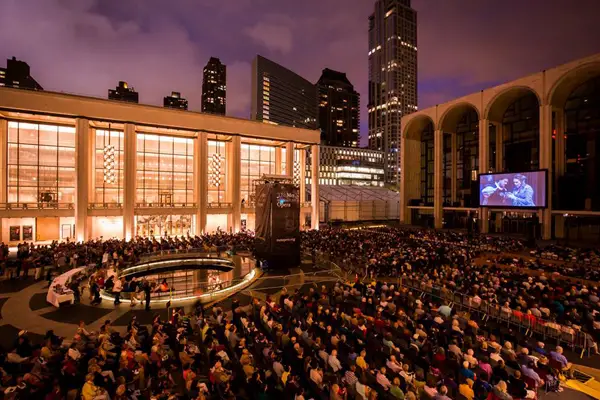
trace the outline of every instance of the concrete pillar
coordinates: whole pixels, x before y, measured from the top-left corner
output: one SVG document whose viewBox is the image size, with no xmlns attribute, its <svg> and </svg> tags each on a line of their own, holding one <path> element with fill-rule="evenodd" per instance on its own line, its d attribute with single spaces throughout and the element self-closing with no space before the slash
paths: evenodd
<svg viewBox="0 0 600 400">
<path fill-rule="evenodd" d="M 137 138 L 135 130 L 135 125 L 126 122 L 124 132 L 124 148 L 125 152 L 124 157 L 124 190 L 123 219 L 123 237 L 127 240 L 131 240 L 135 235 L 135 210 L 136 196 L 137 156 L 136 148 L 137 146 Z"/>
<path fill-rule="evenodd" d="M 311 205 L 312 209 L 311 220 L 311 228 L 317 230 L 319 229 L 320 211 L 319 180 L 319 168 L 320 162 L 319 145 L 311 145 Z"/>
<path fill-rule="evenodd" d="M 503 171 L 503 155 L 504 151 L 503 146 L 503 126 L 504 126 L 502 122 L 494 122 L 495 130 L 496 154 L 495 160 L 496 162 L 494 168 L 497 173 Z"/>
<path fill-rule="evenodd" d="M 443 130 L 436 130 L 434 134 L 434 225 L 436 229 L 441 229 L 443 226 Z"/>
<path fill-rule="evenodd" d="M 282 175 L 285 173 L 284 172 L 282 168 L 282 148 L 279 146 L 275 148 L 275 174 L 278 175 Z"/>
<path fill-rule="evenodd" d="M 306 149 L 300 149 L 299 152 L 300 175 L 299 184 L 299 200 L 301 205 L 306 202 Z"/>
<path fill-rule="evenodd" d="M 555 158 L 553 174 L 548 178 L 553 180 L 553 184 L 559 191 L 558 184 L 558 179 L 565 174 L 566 168 L 566 141 L 565 137 L 566 127 L 566 121 L 564 113 L 564 109 L 560 109 L 554 108 L 555 124 L 554 128 L 556 131 L 554 142 L 555 150 Z M 555 222 L 554 224 L 555 228 L 555 237 L 560 238 L 565 238 L 565 218 L 561 215 L 554 216 Z M 559 204 L 554 204 L 554 208 L 560 208 Z M 551 192 L 548 192 L 549 196 L 553 196 Z M 559 192 L 557 196 L 561 196 Z"/>
<path fill-rule="evenodd" d="M 479 122 L 479 173 L 487 173 L 489 169 L 489 120 L 485 119 L 480 119 Z M 479 211 L 479 217 L 481 222 L 480 227 L 480 231 L 483 233 L 488 233 L 489 229 L 489 210 L 482 206 Z"/>
<path fill-rule="evenodd" d="M 401 167 L 400 210 L 400 222 L 406 224 L 411 224 L 411 215 L 409 207 L 409 200 L 420 198 L 420 182 L 421 184 L 420 171 L 421 143 L 419 139 L 408 139 L 402 134 L 401 141 Z M 420 138 L 420 134 L 416 135 Z"/>
<path fill-rule="evenodd" d="M 88 239 L 89 233 L 88 214 L 89 192 L 89 187 L 91 180 L 91 161 L 92 157 L 90 145 L 91 145 L 89 120 L 82 118 L 77 118 L 76 123 L 76 151 L 75 155 L 76 161 L 76 185 L 75 208 L 75 237 L 77 241 L 84 241 Z"/>
<path fill-rule="evenodd" d="M 0 203 L 4 204 L 7 203 L 7 193 L 8 189 L 7 184 L 7 170 L 8 160 L 7 156 L 8 128 L 8 121 L 4 119 L 0 119 Z M 0 241 L 8 242 L 8 238 L 2 237 L 3 227 L 4 220 L 0 217 Z"/>
<path fill-rule="evenodd" d="M 547 208 L 542 211 L 541 227 L 542 233 L 542 239 L 547 240 L 551 238 L 551 233 L 552 189 L 552 181 L 551 177 L 553 176 L 552 169 L 552 105 L 541 105 L 539 115 L 540 113 L 539 136 L 540 147 L 539 158 L 540 156 L 539 164 L 541 169 L 547 169 L 549 175 L 547 191 Z"/>
<path fill-rule="evenodd" d="M 453 132 L 449 135 L 451 135 L 451 201 L 453 206 L 457 199 L 457 163 L 458 157 L 457 150 L 458 152 L 457 143 L 457 134 Z"/>
<path fill-rule="evenodd" d="M 203 132 L 199 132 L 197 138 L 194 143 L 194 149 L 195 161 L 194 166 L 195 200 L 197 209 L 196 214 L 196 234 L 199 235 L 205 231 L 207 221 L 208 183 L 208 142 L 207 133 Z"/>
<path fill-rule="evenodd" d="M 241 228 L 241 140 L 240 136 L 233 136 L 231 143 L 231 152 L 227 156 L 231 158 L 231 169 L 228 171 L 230 179 L 228 179 L 232 182 L 231 187 L 232 217 L 232 228 L 234 233 L 239 232 Z"/>
<path fill-rule="evenodd" d="M 286 175 L 291 179 L 293 178 L 294 170 L 294 144 L 293 142 L 290 142 L 286 143 Z"/>
</svg>

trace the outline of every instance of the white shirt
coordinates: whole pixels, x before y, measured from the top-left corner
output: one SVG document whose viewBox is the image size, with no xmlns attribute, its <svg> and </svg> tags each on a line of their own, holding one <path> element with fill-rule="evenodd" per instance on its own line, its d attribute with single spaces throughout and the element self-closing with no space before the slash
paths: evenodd
<svg viewBox="0 0 600 400">
<path fill-rule="evenodd" d="M 332 368 L 334 372 L 337 372 L 342 369 L 341 363 L 340 362 L 335 355 L 330 355 L 328 359 L 328 363 Z"/>
</svg>

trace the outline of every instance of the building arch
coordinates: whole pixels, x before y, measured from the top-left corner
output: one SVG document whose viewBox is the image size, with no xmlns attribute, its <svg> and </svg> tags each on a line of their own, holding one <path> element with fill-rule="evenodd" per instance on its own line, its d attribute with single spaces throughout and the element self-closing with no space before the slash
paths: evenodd
<svg viewBox="0 0 600 400">
<path fill-rule="evenodd" d="M 436 126 L 434 120 L 429 116 L 425 114 L 420 114 L 418 115 L 414 115 L 403 128 L 402 136 L 409 140 L 420 140 L 420 136 L 422 131 L 430 124 L 434 127 L 434 131 Z"/>
<path fill-rule="evenodd" d="M 542 104 L 540 95 L 533 87 L 521 85 L 519 86 L 511 86 L 497 93 L 488 103 L 484 112 L 484 118 L 490 121 L 498 122 L 502 120 L 506 111 L 510 105 L 514 103 L 521 98 L 526 96 L 529 94 L 534 94 L 537 98 L 538 104 Z"/>
<path fill-rule="evenodd" d="M 593 78 L 600 76 L 600 61 L 596 61 L 592 62 L 586 63 L 569 70 L 559 77 L 549 91 L 546 100 L 546 104 L 549 104 L 557 108 L 564 108 L 568 98 L 569 98 L 574 91 Z"/>
<path fill-rule="evenodd" d="M 470 102 L 464 102 L 456 103 L 448 108 L 442 115 L 439 119 L 438 125 L 438 129 L 439 129 L 445 132 L 454 132 L 460 120 L 464 114 L 473 110 L 475 111 L 480 120 L 480 112 L 476 106 Z"/>
</svg>

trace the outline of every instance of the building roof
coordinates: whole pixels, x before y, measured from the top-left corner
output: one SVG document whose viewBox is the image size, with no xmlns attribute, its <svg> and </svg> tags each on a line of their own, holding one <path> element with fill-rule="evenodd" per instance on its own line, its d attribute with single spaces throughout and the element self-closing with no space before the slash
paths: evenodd
<svg viewBox="0 0 600 400">
<path fill-rule="evenodd" d="M 1 87 L 0 92 L 0 115 L 4 112 L 17 112 L 49 115 L 59 117 L 78 118 L 119 123 L 127 123 L 173 129 L 196 131 L 229 135 L 237 135 L 262 139 L 269 139 L 308 144 L 320 144 L 320 131 L 300 128 L 273 125 L 244 119 L 162 107 L 110 100 L 92 97 L 45 91 L 34 91 Z"/>
</svg>

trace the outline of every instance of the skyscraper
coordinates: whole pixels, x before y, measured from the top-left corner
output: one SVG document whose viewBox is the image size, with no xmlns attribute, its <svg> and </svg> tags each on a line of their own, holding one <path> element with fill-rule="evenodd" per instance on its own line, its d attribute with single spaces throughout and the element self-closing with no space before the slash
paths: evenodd
<svg viewBox="0 0 600 400">
<path fill-rule="evenodd" d="M 417 110 L 417 12 L 411 8 L 410 0 L 376 0 L 373 14 L 369 18 L 369 99 L 368 103 L 369 129 L 369 148 L 384 151 L 386 156 L 385 181 L 396 186 L 399 182 L 400 126 L 401 117 Z"/>
<path fill-rule="evenodd" d="M 353 86 L 348 79 L 345 73 L 335 71 L 327 68 L 322 71 L 322 74 L 316 85 L 318 94 L 318 120 L 321 131 L 321 143 L 331 146 L 358 147 L 359 138 L 359 93 L 355 91 Z"/>
<path fill-rule="evenodd" d="M 109 89 L 108 94 L 108 100 L 115 100 L 129 102 L 138 103 L 138 92 L 135 91 L 133 87 L 129 87 L 127 83 L 128 82 L 120 81 L 118 85 L 115 89 Z"/>
<path fill-rule="evenodd" d="M 315 85 L 292 71 L 276 63 L 261 56 L 257 55 L 252 64 L 252 90 L 251 119 L 269 123 L 311 129 L 316 129 L 317 123 L 317 113 Z"/>
<path fill-rule="evenodd" d="M 222 64 L 219 58 L 211 57 L 208 62 L 203 71 L 202 98 L 202 112 L 222 115 L 226 115 L 226 65 Z"/>
<path fill-rule="evenodd" d="M 188 109 L 188 102 L 186 99 L 182 98 L 180 93 L 178 92 L 172 92 L 170 96 L 168 96 L 164 97 L 163 102 L 163 106 L 167 108 L 172 108 L 186 110 Z"/>
<path fill-rule="evenodd" d="M 11 59 L 7 59 L 7 68 L 0 68 L 0 86 L 3 86 L 15 88 L 21 88 L 35 90 L 44 90 L 30 74 L 30 67 L 26 62 L 18 60 L 14 57 Z"/>
</svg>

